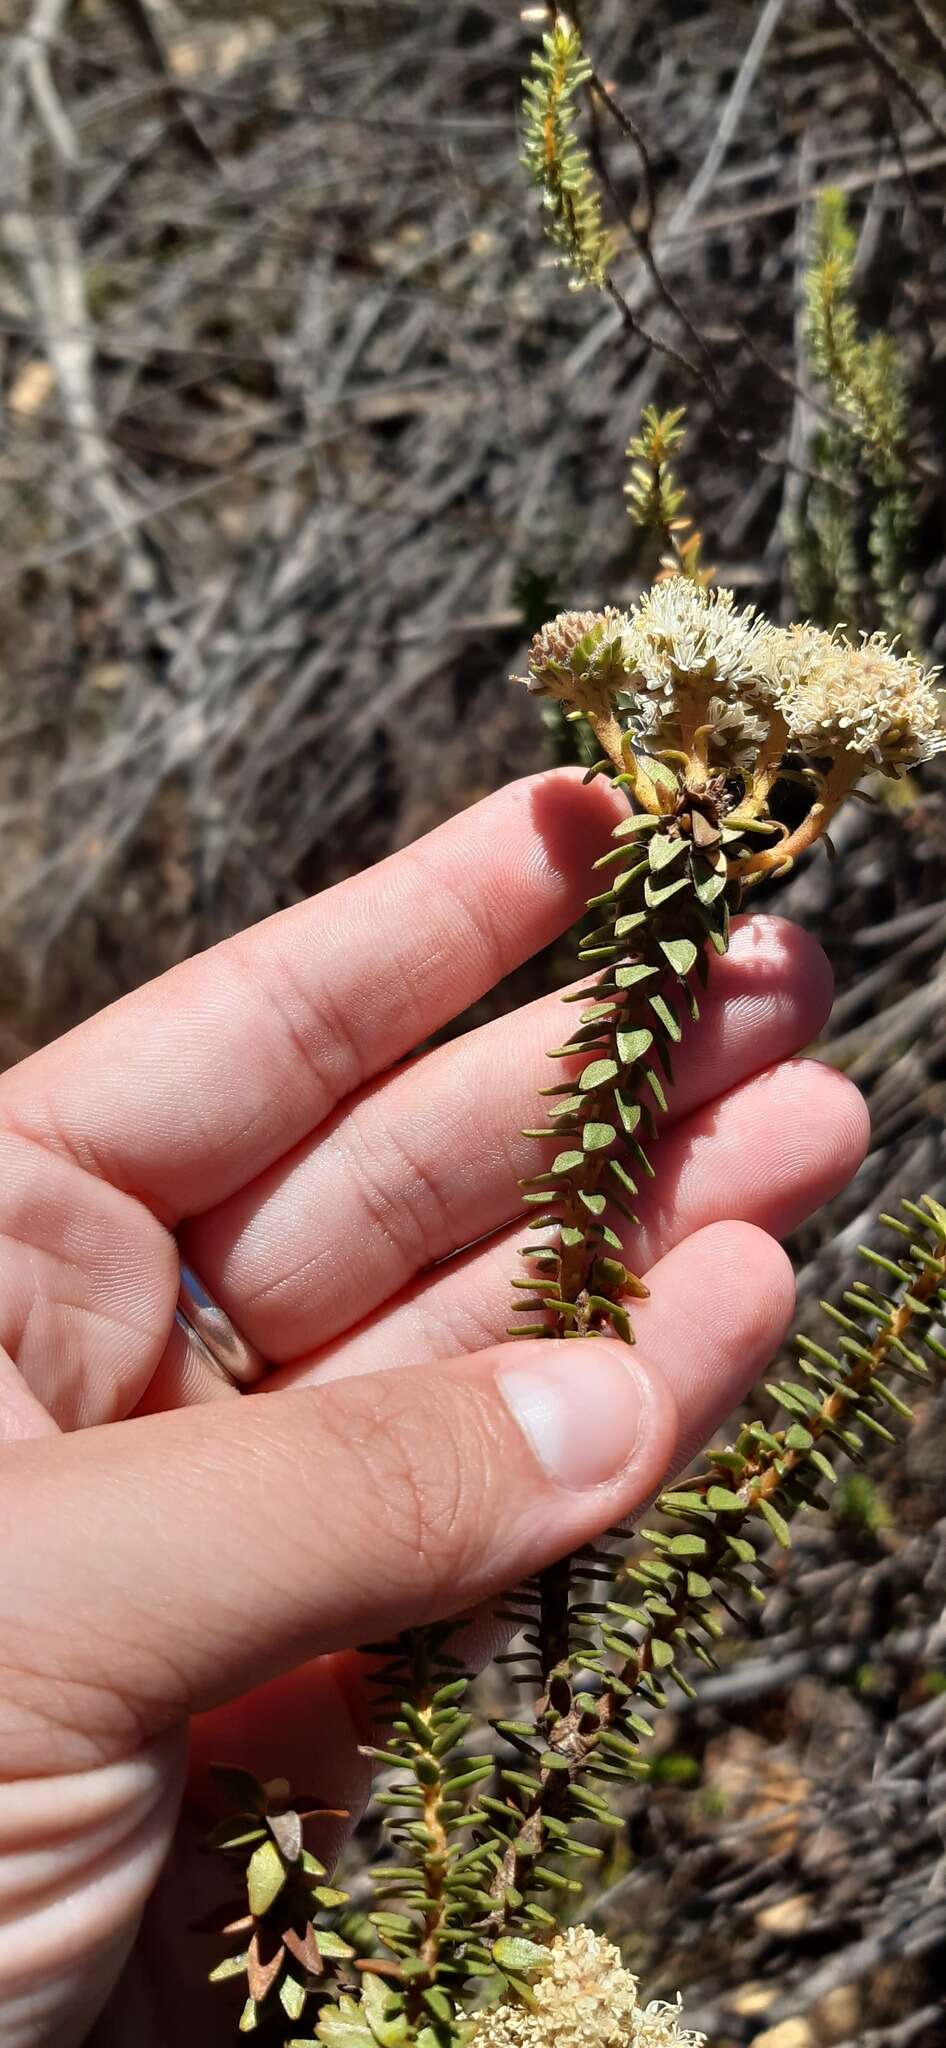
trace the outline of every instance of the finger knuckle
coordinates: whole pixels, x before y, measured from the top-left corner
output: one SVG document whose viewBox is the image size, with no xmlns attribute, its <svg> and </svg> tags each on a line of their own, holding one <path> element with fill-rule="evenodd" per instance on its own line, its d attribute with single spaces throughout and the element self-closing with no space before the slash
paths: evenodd
<svg viewBox="0 0 946 2048">
<path fill-rule="evenodd" d="M 446 1585 L 453 1587 L 468 1577 L 483 1546 L 483 1533 L 490 1519 L 485 1507 L 493 1486 L 494 1463 L 488 1402 L 469 1384 L 424 1382 L 423 1400 L 418 1399 L 415 1375 L 393 1371 L 361 1381 L 354 1415 L 349 1415 L 347 1441 L 360 1467 L 360 1488 L 370 1539 L 381 1564 L 402 1582 L 406 1574 L 421 1595 L 435 1601 Z"/>
</svg>

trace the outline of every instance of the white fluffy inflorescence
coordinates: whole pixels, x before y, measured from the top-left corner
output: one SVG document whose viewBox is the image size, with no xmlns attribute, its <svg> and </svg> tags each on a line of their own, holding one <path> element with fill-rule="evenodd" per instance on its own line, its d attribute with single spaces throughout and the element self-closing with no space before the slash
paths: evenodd
<svg viewBox="0 0 946 2048">
<path fill-rule="evenodd" d="M 751 607 L 737 608 L 731 590 L 709 590 L 679 574 L 657 584 L 627 613 L 617 610 L 561 614 L 536 635 L 530 655 L 528 686 L 592 717 L 617 709 L 644 753 L 699 750 L 704 763 L 728 773 L 751 771 L 773 727 L 787 750 L 818 758 L 845 753 L 889 771 L 926 760 L 946 748 L 946 729 L 936 671 L 926 671 L 911 653 L 901 653 L 879 632 L 853 643 L 839 631 L 830 634 L 808 624 L 774 628 Z"/>
<path fill-rule="evenodd" d="M 693 709 L 685 700 L 698 695 L 700 722 L 712 728 L 709 743 L 710 758 L 732 769 L 752 763 L 767 730 L 766 712 L 772 693 L 763 657 L 768 628 L 751 607 L 739 609 L 730 590 L 712 591 L 680 575 L 656 584 L 632 611 L 624 644 L 632 725 L 644 744 L 656 750 L 681 744 L 681 714 Z"/>
<path fill-rule="evenodd" d="M 680 2026 L 679 2008 L 657 2001 L 641 2006 L 638 1997 L 638 1980 L 624 1968 L 618 1948 L 585 1926 L 576 1926 L 556 1936 L 549 1949 L 549 1964 L 533 1986 L 534 2010 L 520 2003 L 510 2003 L 478 2016 L 469 2048 L 704 2048 L 705 2036 Z"/>
<path fill-rule="evenodd" d="M 759 685 L 760 651 L 767 630 L 765 621 L 757 617 L 754 607 L 737 608 L 731 590 L 710 590 L 678 574 L 656 584 L 632 610 L 624 643 L 630 689 L 645 692 L 660 706 L 671 711 L 674 697 L 682 681 L 713 686 L 730 702 L 746 692 L 753 697 Z"/>
<path fill-rule="evenodd" d="M 797 626 L 770 633 L 769 668 L 794 749 L 817 757 L 848 751 L 879 767 L 890 769 L 919 763 L 946 749 L 946 731 L 936 671 L 926 671 L 912 654 L 902 654 L 880 633 L 864 637 L 856 645 L 839 632 L 828 634 L 810 626 Z"/>
</svg>

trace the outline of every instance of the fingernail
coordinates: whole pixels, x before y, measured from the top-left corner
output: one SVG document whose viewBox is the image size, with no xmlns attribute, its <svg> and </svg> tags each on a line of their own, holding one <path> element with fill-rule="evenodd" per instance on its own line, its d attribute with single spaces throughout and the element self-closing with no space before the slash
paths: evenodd
<svg viewBox="0 0 946 2048">
<path fill-rule="evenodd" d="M 540 1343 L 532 1356 L 500 1369 L 497 1382 L 506 1403 L 541 1466 L 552 1479 L 569 1488 L 593 1487 L 614 1480 L 632 1465 L 641 1442 L 653 1391 L 645 1372 L 629 1356 L 626 1361 L 616 1343 L 606 1340 Z"/>
</svg>

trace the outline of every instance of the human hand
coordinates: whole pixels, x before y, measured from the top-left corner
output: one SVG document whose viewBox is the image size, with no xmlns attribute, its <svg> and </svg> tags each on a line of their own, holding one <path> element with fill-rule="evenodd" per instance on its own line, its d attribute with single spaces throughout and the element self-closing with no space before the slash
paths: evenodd
<svg viewBox="0 0 946 2048">
<path fill-rule="evenodd" d="M 364 1800 L 370 1709 L 354 1644 L 479 1604 L 632 1511 L 722 1423 L 779 1343 L 792 1308 L 792 1274 L 776 1239 L 845 1182 L 865 1149 L 866 1115 L 854 1088 L 831 1070 L 791 1059 L 822 1027 L 831 999 L 828 965 L 812 939 L 776 918 L 744 920 L 711 975 L 696 1053 L 685 1046 L 633 1263 L 647 1261 L 650 1299 L 635 1306 L 636 1351 L 609 1342 L 501 1345 L 520 1234 L 516 1180 L 542 1164 L 542 1146 L 515 1133 L 531 1121 L 561 1017 L 553 995 L 403 1065 L 410 1051 L 576 918 L 619 807 L 614 794 L 564 771 L 508 787 L 377 868 L 183 965 L 25 1062 L 0 1081 L 0 1530 L 6 1567 L 0 1591 L 0 1902 L 1 2048 L 79 2043 L 107 2004 L 96 2041 L 229 2039 L 226 1993 L 194 1989 L 214 1958 L 183 1927 L 202 1897 L 191 1850 L 200 1828 L 208 1756 L 287 1776 L 352 1811 Z M 271 1367 L 259 1393 L 243 1397 L 202 1366 L 174 1328 L 180 1250 Z M 122 1971 L 146 1901 L 156 1888 L 133 1958 Z"/>
</svg>

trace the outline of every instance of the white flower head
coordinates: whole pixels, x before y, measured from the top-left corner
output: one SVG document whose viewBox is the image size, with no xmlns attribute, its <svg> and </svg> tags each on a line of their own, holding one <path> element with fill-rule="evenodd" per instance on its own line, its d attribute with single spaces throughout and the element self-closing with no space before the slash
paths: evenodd
<svg viewBox="0 0 946 2048">
<path fill-rule="evenodd" d="M 886 770 L 919 763 L 946 749 L 946 723 L 935 671 L 926 670 L 912 654 L 900 652 L 879 632 L 852 643 L 840 631 L 830 634 L 807 625 L 769 631 L 770 672 L 794 749 L 815 756 L 849 751 Z"/>
<path fill-rule="evenodd" d="M 744 689 L 753 690 L 759 681 L 758 651 L 767 629 L 754 607 L 736 608 L 733 591 L 707 589 L 682 575 L 675 575 L 655 584 L 631 612 L 626 648 L 628 664 L 638 683 L 651 692 L 661 696 L 683 682 L 713 685 L 729 701 Z"/>
<path fill-rule="evenodd" d="M 729 770 L 751 767 L 768 729 L 767 711 L 774 693 L 764 659 L 768 628 L 752 607 L 738 608 L 731 590 L 709 590 L 679 574 L 655 585 L 632 611 L 624 645 L 632 725 L 644 745 L 656 749 L 679 746 L 684 721 L 713 727 L 708 743 L 713 764 Z"/>
<path fill-rule="evenodd" d="M 706 2037 L 679 2026 L 679 2007 L 656 2002 L 643 2007 L 638 2000 L 638 1980 L 624 1966 L 618 1948 L 587 1927 L 577 1925 L 556 1936 L 548 1951 L 549 1962 L 533 1985 L 534 2009 L 510 2002 L 478 2016 L 469 2048 L 702 2048 Z"/>
</svg>

